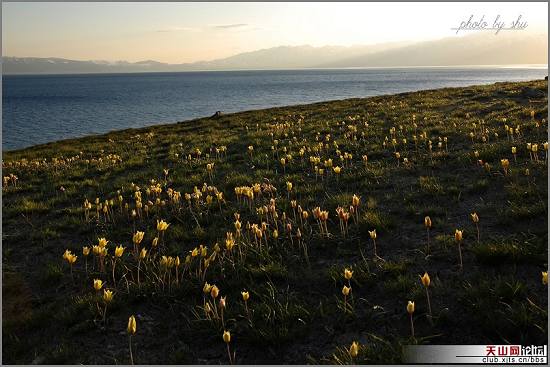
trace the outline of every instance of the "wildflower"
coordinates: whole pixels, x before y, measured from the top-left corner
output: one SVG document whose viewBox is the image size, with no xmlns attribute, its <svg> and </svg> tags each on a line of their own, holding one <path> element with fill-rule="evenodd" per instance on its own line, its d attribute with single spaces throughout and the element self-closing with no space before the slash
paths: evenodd
<svg viewBox="0 0 550 367">
<path fill-rule="evenodd" d="M 99 238 L 98 241 L 98 246 L 102 248 L 104 248 L 107 244 L 109 241 L 104 238 Z"/>
<path fill-rule="evenodd" d="M 461 230 L 456 229 L 455 232 L 455 239 L 458 244 L 460 266 L 461 271 L 463 267 L 462 256 L 461 247 L 461 243 L 463 236 L 463 231 Z"/>
<path fill-rule="evenodd" d="M 292 182 L 287 181 L 286 184 L 287 191 L 289 192 L 291 191 L 293 186 Z"/>
<path fill-rule="evenodd" d="M 353 273 L 354 272 L 346 268 L 344 271 L 344 275 L 345 279 L 350 280 L 352 277 Z"/>
<path fill-rule="evenodd" d="M 123 246 L 117 246 L 115 249 L 115 257 L 121 258 L 120 257 L 122 256 L 125 249 Z"/>
<path fill-rule="evenodd" d="M 113 292 L 110 290 L 104 289 L 103 298 L 104 302 L 106 303 L 110 303 L 112 301 L 113 297 Z"/>
<path fill-rule="evenodd" d="M 426 228 L 431 228 L 432 224 L 431 218 L 428 216 L 427 215 L 424 219 L 424 223 Z"/>
<path fill-rule="evenodd" d="M 409 314 L 413 314 L 415 310 L 415 303 L 412 301 L 408 301 L 407 307 L 407 311 Z"/>
<path fill-rule="evenodd" d="M 357 357 L 359 350 L 359 344 L 355 341 L 351 343 L 350 350 L 349 349 L 350 356 L 354 358 Z"/>
<path fill-rule="evenodd" d="M 205 294 L 209 294 L 212 288 L 212 284 L 211 286 L 207 281 L 203 287 L 203 293 Z"/>
<path fill-rule="evenodd" d="M 504 171 L 505 175 L 509 174 L 508 173 L 509 166 L 509 162 L 508 159 L 501 159 L 501 165 Z"/>
<path fill-rule="evenodd" d="M 133 315 L 129 317 L 127 328 L 127 332 L 129 336 L 129 347 L 131 364 L 133 365 L 134 364 L 132 351 L 132 347 L 131 338 L 133 334 L 134 336 L 137 330 L 137 325 L 135 317 Z"/>
<path fill-rule="evenodd" d="M 140 252 L 140 259 L 144 259 L 145 258 L 147 254 L 147 250 L 146 248 L 142 248 Z"/>
<path fill-rule="evenodd" d="M 336 165 L 333 169 L 334 173 L 338 175 L 339 174 L 341 173 L 341 167 L 337 166 Z"/>
<path fill-rule="evenodd" d="M 462 241 L 463 235 L 463 230 L 460 230 L 456 229 L 455 232 L 455 240 L 458 242 Z"/>
<path fill-rule="evenodd" d="M 247 302 L 250 296 L 249 297 L 249 292 L 245 291 L 244 291 L 242 292 L 241 293 L 242 297 L 245 302 Z"/>
<path fill-rule="evenodd" d="M 358 207 L 360 202 L 360 197 L 358 197 L 358 196 L 354 194 L 352 198 L 352 204 L 354 207 Z"/>
<path fill-rule="evenodd" d="M 211 297 L 215 299 L 216 298 L 218 297 L 219 291 L 218 287 L 215 285 L 214 284 L 211 288 L 210 293 Z"/>
<path fill-rule="evenodd" d="M 413 338 L 414 336 L 414 327 L 413 318 L 413 314 L 415 310 L 415 303 L 412 301 L 408 301 L 407 307 L 407 311 L 409 315 L 410 319 L 411 329 L 411 334 Z"/>
<path fill-rule="evenodd" d="M 88 256 L 90 252 L 90 248 L 86 246 L 84 246 L 82 250 L 84 256 Z"/>
<path fill-rule="evenodd" d="M 422 277 L 421 276 L 421 281 L 425 288 L 429 287 L 431 281 L 429 276 L 427 272 L 426 271 Z"/>
<path fill-rule="evenodd" d="M 99 279 L 94 279 L 93 284 L 94 289 L 97 291 L 99 291 L 103 286 L 103 281 Z"/>
<path fill-rule="evenodd" d="M 170 224 L 165 222 L 164 220 L 157 220 L 157 229 L 159 232 L 163 232 L 166 231 Z"/>
<path fill-rule="evenodd" d="M 229 331 L 224 331 L 223 336 L 223 341 L 226 343 L 228 356 L 229 358 L 230 364 L 233 364 L 234 362 L 234 354 L 232 358 L 230 347 L 231 335 Z"/>
<path fill-rule="evenodd" d="M 152 247 L 157 247 L 159 238 L 157 237 L 155 237 L 152 241 Z"/>
<path fill-rule="evenodd" d="M 372 230 L 374 231 L 368 231 L 371 239 L 375 240 L 377 238 L 376 229 Z"/>
<path fill-rule="evenodd" d="M 376 240 L 377 236 L 376 229 L 369 231 L 369 235 L 373 242 L 374 249 L 374 253 L 375 257 L 380 257 L 377 255 L 377 251 Z"/>
<path fill-rule="evenodd" d="M 135 245 L 139 245 L 142 241 L 144 237 L 144 232 L 137 231 L 133 236 L 133 242 Z"/>
<path fill-rule="evenodd" d="M 546 271 L 541 273 L 542 275 L 542 283 L 545 285 L 549 284 L 548 283 L 548 272 Z"/>
<path fill-rule="evenodd" d="M 430 284 L 430 278 L 427 272 L 426 271 L 422 277 L 421 276 L 421 281 L 426 290 L 427 302 L 428 304 L 429 316 L 431 322 L 432 313 L 430 299 L 429 291 L 428 288 Z"/>
<path fill-rule="evenodd" d="M 342 291 L 342 293 L 344 296 L 348 296 L 351 290 L 351 287 L 348 287 L 344 285 Z"/>
<path fill-rule="evenodd" d="M 226 343 L 230 343 L 231 339 L 231 335 L 229 331 L 224 331 L 223 336 L 223 341 Z"/>
<path fill-rule="evenodd" d="M 71 266 L 76 262 L 77 258 L 78 257 L 70 252 L 66 252 L 66 254 L 64 256 L 66 260 Z"/>
<path fill-rule="evenodd" d="M 427 252 L 429 255 L 430 249 L 430 230 L 432 226 L 432 222 L 430 217 L 429 216 L 425 216 L 424 220 L 424 224 L 426 228 L 427 234 Z"/>
</svg>

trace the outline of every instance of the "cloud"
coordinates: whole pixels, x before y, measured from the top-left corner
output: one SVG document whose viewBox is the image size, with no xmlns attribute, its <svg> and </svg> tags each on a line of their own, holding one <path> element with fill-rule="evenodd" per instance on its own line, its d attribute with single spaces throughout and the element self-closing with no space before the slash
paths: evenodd
<svg viewBox="0 0 550 367">
<path fill-rule="evenodd" d="M 249 24 L 241 23 L 237 23 L 235 24 L 228 24 L 218 25 L 214 25 L 211 27 L 218 29 L 230 29 L 247 27 L 248 25 Z"/>
<path fill-rule="evenodd" d="M 190 27 L 172 26 L 174 27 L 169 27 L 162 29 L 157 30 L 157 32 L 185 32 L 183 31 L 195 32 L 201 30 L 198 28 Z"/>
</svg>

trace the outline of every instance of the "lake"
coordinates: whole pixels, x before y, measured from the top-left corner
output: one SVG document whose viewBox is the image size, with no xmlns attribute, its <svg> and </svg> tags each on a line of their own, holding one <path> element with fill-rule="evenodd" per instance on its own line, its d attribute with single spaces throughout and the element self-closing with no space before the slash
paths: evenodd
<svg viewBox="0 0 550 367">
<path fill-rule="evenodd" d="M 212 115 L 215 111 L 232 112 L 356 97 L 363 97 L 445 87 L 456 87 L 505 81 L 516 81 L 541 79 L 548 75 L 547 68 L 397 68 L 264 71 L 238 71 L 114 74 L 58 75 L 4 75 L 2 83 L 2 138 L 3 150 L 11 150 L 62 139 L 104 133 L 114 130 L 174 122 Z"/>
</svg>

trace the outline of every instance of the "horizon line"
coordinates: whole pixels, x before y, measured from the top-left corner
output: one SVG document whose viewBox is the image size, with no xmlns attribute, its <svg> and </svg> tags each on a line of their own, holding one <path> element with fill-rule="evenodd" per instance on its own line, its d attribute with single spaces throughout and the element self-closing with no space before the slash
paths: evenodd
<svg viewBox="0 0 550 367">
<path fill-rule="evenodd" d="M 548 69 L 548 64 L 462 64 L 458 65 L 428 65 L 406 66 L 374 66 L 352 67 L 321 67 L 285 68 L 241 69 L 211 69 L 193 70 L 171 71 L 126 71 L 104 72 L 62 72 L 50 73 L 46 72 L 38 73 L 24 73 L 2 72 L 2 76 L 43 76 L 47 75 L 51 76 L 76 75 L 109 75 L 132 74 L 161 74 L 214 72 L 240 72 L 263 71 L 287 71 L 324 70 L 355 70 L 378 69 L 407 69 L 450 68 L 496 68 L 543 69 Z"/>
</svg>

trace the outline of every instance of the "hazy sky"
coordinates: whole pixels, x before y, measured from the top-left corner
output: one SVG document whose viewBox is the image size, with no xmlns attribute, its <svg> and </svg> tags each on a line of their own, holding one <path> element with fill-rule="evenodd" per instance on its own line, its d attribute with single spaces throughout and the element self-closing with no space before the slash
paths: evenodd
<svg viewBox="0 0 550 367">
<path fill-rule="evenodd" d="M 207 60 L 229 56 L 242 52 L 283 45 L 364 45 L 394 41 L 417 41 L 461 36 L 450 30 L 472 15 L 477 21 L 483 14 L 490 27 L 498 14 L 508 24 L 520 16 L 529 23 L 525 33 L 547 33 L 547 3 L 309 3 L 3 3 L 2 5 L 2 51 L 4 56 L 58 57 L 82 60 L 120 60 L 137 61 L 151 59 L 164 62 L 177 63 Z M 487 31 L 487 36 L 497 37 Z"/>
</svg>

